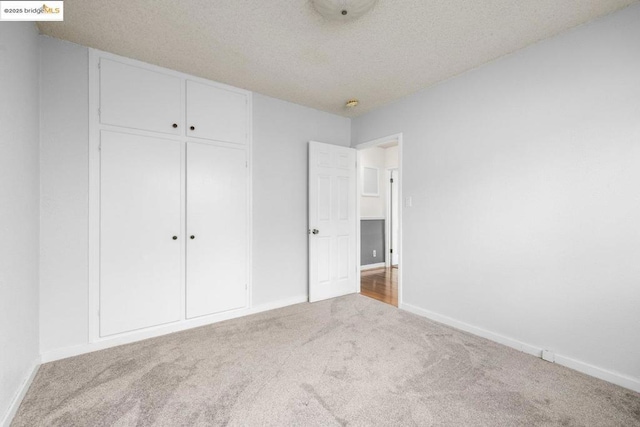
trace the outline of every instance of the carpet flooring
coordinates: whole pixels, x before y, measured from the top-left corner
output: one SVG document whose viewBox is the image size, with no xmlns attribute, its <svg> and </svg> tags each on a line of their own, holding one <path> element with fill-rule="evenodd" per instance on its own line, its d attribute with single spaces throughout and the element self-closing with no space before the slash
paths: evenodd
<svg viewBox="0 0 640 427">
<path fill-rule="evenodd" d="M 640 426 L 640 394 L 616 386 L 477 337 L 447 327 L 360 295 L 352 295 L 313 304 L 301 304 L 42 365 L 14 420 L 12 426 L 374 426 Z"/>
</svg>

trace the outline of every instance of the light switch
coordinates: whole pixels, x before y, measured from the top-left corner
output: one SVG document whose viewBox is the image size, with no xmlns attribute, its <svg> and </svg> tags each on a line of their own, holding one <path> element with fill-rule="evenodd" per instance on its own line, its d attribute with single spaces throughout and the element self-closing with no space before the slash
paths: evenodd
<svg viewBox="0 0 640 427">
<path fill-rule="evenodd" d="M 405 207 L 412 207 L 412 197 L 406 197 L 405 200 Z"/>
</svg>

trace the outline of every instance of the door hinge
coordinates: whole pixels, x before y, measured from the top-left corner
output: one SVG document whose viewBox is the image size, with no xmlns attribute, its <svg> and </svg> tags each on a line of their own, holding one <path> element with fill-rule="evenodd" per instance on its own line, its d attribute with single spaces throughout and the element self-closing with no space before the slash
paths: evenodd
<svg viewBox="0 0 640 427">
<path fill-rule="evenodd" d="M 98 151 L 101 151 L 101 141 L 98 146 Z"/>
<path fill-rule="evenodd" d="M 98 61 L 98 69 L 101 69 L 101 61 L 102 60 Z"/>
<path fill-rule="evenodd" d="M 393 253 L 393 249 L 390 249 L 390 253 L 392 254 Z"/>
<path fill-rule="evenodd" d="M 393 178 L 391 178 L 390 181 L 392 184 L 394 182 Z"/>
<path fill-rule="evenodd" d="M 101 116 L 101 110 L 102 109 L 98 108 L 98 113 L 99 119 Z"/>
</svg>

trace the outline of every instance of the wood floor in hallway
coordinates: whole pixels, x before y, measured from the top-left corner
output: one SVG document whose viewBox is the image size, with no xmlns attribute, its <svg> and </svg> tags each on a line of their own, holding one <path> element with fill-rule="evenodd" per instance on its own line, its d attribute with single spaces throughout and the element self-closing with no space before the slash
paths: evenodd
<svg viewBox="0 0 640 427">
<path fill-rule="evenodd" d="M 398 288 L 397 283 L 398 271 L 397 267 L 389 268 L 382 268 L 361 271 L 361 294 L 394 306 L 398 307 Z"/>
</svg>

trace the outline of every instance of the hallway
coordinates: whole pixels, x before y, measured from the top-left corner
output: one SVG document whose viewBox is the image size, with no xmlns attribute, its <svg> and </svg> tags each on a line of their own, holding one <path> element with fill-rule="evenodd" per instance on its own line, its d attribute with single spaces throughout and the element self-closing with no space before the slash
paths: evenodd
<svg viewBox="0 0 640 427">
<path fill-rule="evenodd" d="M 380 268 L 361 271 L 361 294 L 366 296 L 397 307 L 398 305 L 398 285 L 397 287 L 398 270 L 397 266 L 390 268 Z"/>
</svg>

